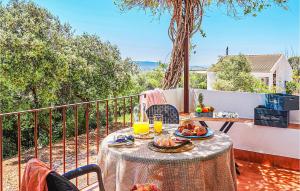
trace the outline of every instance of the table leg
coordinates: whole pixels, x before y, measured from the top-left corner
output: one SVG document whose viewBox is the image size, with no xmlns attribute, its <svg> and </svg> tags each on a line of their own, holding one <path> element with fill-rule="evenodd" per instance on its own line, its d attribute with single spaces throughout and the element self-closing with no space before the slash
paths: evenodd
<svg viewBox="0 0 300 191">
<path fill-rule="evenodd" d="M 239 167 L 237 163 L 235 161 L 235 168 L 237 175 L 240 175 Z"/>
<path fill-rule="evenodd" d="M 199 121 L 200 124 L 205 127 L 209 127 L 208 126 L 205 121 Z"/>
<path fill-rule="evenodd" d="M 235 122 L 230 122 L 227 126 L 227 127 L 224 131 L 225 134 L 229 131 L 234 123 Z"/>
<path fill-rule="evenodd" d="M 222 126 L 220 130 L 222 132 L 226 127 L 229 122 L 225 122 Z"/>
<path fill-rule="evenodd" d="M 222 133 L 223 129 L 225 134 L 228 133 L 228 132 L 231 128 L 234 123 L 235 122 L 225 122 L 221 128 L 220 130 Z M 235 168 L 237 175 L 240 175 L 239 167 L 237 163 L 235 163 Z"/>
<path fill-rule="evenodd" d="M 219 131 L 226 133 L 229 131 L 234 123 L 235 122 L 225 122 L 222 126 Z M 200 124 L 205 127 L 209 127 L 208 126 L 205 121 L 199 121 Z"/>
</svg>

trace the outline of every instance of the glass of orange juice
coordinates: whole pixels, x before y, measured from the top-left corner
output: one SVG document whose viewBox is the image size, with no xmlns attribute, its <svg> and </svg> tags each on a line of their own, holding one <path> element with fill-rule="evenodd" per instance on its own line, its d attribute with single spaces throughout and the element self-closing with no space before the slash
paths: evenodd
<svg viewBox="0 0 300 191">
<path fill-rule="evenodd" d="M 149 132 L 150 127 L 149 126 L 149 122 L 136 122 L 133 124 L 133 128 L 134 134 L 148 134 Z"/>
<path fill-rule="evenodd" d="M 158 134 L 162 133 L 163 123 L 163 116 L 161 115 L 154 115 L 153 118 L 154 128 L 154 132 Z"/>
</svg>

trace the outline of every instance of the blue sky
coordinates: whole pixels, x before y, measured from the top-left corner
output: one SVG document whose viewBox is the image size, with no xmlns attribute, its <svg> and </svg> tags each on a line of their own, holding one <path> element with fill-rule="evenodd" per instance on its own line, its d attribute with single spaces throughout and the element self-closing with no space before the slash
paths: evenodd
<svg viewBox="0 0 300 191">
<path fill-rule="evenodd" d="M 109 41 L 119 47 L 123 58 L 130 57 L 134 60 L 162 61 L 167 62 L 169 58 L 172 46 L 167 34 L 167 30 L 169 25 L 170 15 L 164 14 L 160 19 L 152 16 L 150 12 L 145 13 L 145 11 L 136 9 L 126 12 L 122 12 L 114 5 L 113 0 L 35 0 L 35 2 L 44 7 L 60 18 L 64 22 L 68 22 L 74 29 L 77 34 L 85 32 L 99 35 L 105 41 Z M 300 23 L 299 14 L 300 0 L 290 0 L 288 5 L 290 10 L 286 11 L 279 7 L 274 6 L 265 10 L 256 17 L 249 16 L 238 19 L 227 16 L 225 11 L 215 7 L 213 7 L 208 10 L 203 22 L 203 28 L 208 37 L 202 38 L 199 33 L 194 35 L 193 43 L 197 45 L 196 54 L 192 54 L 191 59 L 191 65 L 198 65 L 207 66 L 216 62 L 219 55 L 224 55 L 226 46 L 229 46 L 229 54 L 236 54 L 242 53 L 247 54 L 263 54 L 282 53 L 292 55 L 299 55 L 300 50 L 299 45 L 299 33 Z"/>
</svg>

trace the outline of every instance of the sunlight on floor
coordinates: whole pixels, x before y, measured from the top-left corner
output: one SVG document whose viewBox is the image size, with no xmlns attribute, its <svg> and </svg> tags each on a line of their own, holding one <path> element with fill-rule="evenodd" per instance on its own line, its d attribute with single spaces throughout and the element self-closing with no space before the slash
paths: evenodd
<svg viewBox="0 0 300 191">
<path fill-rule="evenodd" d="M 300 172 L 271 167 L 254 163 L 238 160 L 237 161 L 241 174 L 238 178 L 238 191 L 281 191 L 285 190 L 300 191 Z M 97 185 L 91 185 L 90 187 L 83 191 L 98 191 Z"/>
</svg>

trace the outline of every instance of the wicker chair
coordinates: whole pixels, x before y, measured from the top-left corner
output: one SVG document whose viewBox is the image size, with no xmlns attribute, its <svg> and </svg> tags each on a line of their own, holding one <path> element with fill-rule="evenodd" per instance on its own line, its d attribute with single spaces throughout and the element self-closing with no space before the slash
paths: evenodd
<svg viewBox="0 0 300 191">
<path fill-rule="evenodd" d="M 163 104 L 159 105 L 153 105 L 149 107 L 146 111 L 147 116 L 149 119 L 150 123 L 153 123 L 153 116 L 157 114 L 159 114 L 163 116 L 163 123 L 166 124 L 179 124 L 179 113 L 175 106 L 168 104 Z"/>
</svg>

